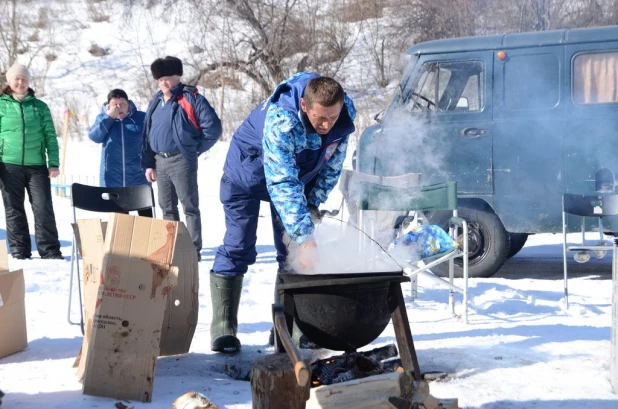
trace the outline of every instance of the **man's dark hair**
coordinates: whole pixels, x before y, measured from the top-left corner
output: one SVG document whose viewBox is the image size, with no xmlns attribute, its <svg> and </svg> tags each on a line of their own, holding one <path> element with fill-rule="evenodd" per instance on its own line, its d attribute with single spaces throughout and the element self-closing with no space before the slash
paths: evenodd
<svg viewBox="0 0 618 409">
<path fill-rule="evenodd" d="M 123 98 L 127 100 L 128 102 L 128 97 L 126 92 L 124 90 L 120 89 L 113 89 L 108 93 L 107 98 L 108 104 L 112 98 Z"/>
<path fill-rule="evenodd" d="M 344 92 L 342 87 L 338 82 L 331 78 L 327 77 L 319 77 L 310 80 L 304 90 L 303 99 L 308 109 L 312 108 L 314 103 L 318 103 L 326 107 L 330 107 L 335 105 L 340 102 L 343 103 L 344 99 Z"/>
</svg>

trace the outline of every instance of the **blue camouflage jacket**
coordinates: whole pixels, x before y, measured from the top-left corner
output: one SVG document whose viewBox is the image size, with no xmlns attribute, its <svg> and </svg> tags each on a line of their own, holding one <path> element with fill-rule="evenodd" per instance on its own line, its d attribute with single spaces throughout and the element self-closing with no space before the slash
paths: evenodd
<svg viewBox="0 0 618 409">
<path fill-rule="evenodd" d="M 215 144 L 222 134 L 222 128 L 221 121 L 212 107 L 204 96 L 198 93 L 195 87 L 181 83 L 172 90 L 173 95 L 172 100 L 167 103 L 173 103 L 172 110 L 172 129 L 170 129 L 170 136 L 186 160 L 193 165 L 197 165 L 197 157 L 208 150 Z M 144 124 L 143 137 L 142 166 L 146 169 L 155 167 L 155 154 L 152 150 L 149 141 L 152 114 L 161 102 L 163 95 L 162 91 L 158 91 L 150 103 L 147 110 Z M 193 108 L 193 113 L 200 129 L 192 123 L 186 111 L 180 106 L 178 96 L 184 98 Z"/>
<path fill-rule="evenodd" d="M 319 76 L 315 73 L 298 73 L 282 82 L 268 99 L 254 109 L 233 136 L 224 168 L 225 177 L 263 200 L 271 201 L 280 216 L 286 231 L 291 238 L 301 243 L 311 238 L 314 230 L 308 206 L 318 206 L 325 201 L 339 179 L 346 153 L 349 135 L 355 131 L 354 120 L 357 112 L 351 99 L 345 94 L 342 112 L 333 129 L 326 135 L 319 135 L 313 128 L 300 107 L 300 100 L 308 81 Z"/>
<path fill-rule="evenodd" d="M 104 104 L 101 110 L 89 132 L 89 138 L 94 142 L 102 144 L 100 171 L 100 186 L 114 187 L 135 186 L 147 183 L 144 171 L 141 165 L 142 137 L 142 131 L 145 113 L 137 110 L 133 102 L 129 100 L 129 108 L 128 115 L 122 120 L 112 118 L 107 115 L 107 104 Z"/>
</svg>

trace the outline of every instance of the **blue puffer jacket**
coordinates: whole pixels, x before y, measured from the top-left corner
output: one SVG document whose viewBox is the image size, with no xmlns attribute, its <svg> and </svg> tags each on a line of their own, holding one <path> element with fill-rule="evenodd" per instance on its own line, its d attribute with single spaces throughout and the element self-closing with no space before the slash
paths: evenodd
<svg viewBox="0 0 618 409">
<path fill-rule="evenodd" d="M 262 200 L 272 201 L 289 236 L 301 244 L 312 237 L 314 226 L 311 220 L 308 205 L 318 206 L 325 201 L 339 179 L 346 153 L 349 135 L 355 131 L 354 121 L 356 110 L 351 99 L 345 94 L 343 109 L 334 127 L 327 135 L 321 136 L 313 128 L 300 107 L 300 100 L 308 81 L 319 76 L 315 73 L 299 73 L 283 81 L 269 98 L 251 112 L 249 116 L 237 130 L 231 141 L 224 169 L 226 177 L 237 185 L 243 187 Z M 311 191 L 306 192 L 307 185 Z"/>
<path fill-rule="evenodd" d="M 198 93 L 197 88 L 181 83 L 172 90 L 172 118 L 173 128 L 170 135 L 173 139 L 175 144 L 187 161 L 194 165 L 197 165 L 197 157 L 208 150 L 215 144 L 222 134 L 222 126 L 219 118 L 214 110 L 205 97 Z M 146 112 L 146 118 L 144 123 L 143 140 L 142 164 L 144 168 L 155 168 L 155 154 L 152 150 L 149 141 L 152 114 L 163 98 L 163 93 L 158 91 L 150 103 Z M 197 129 L 190 120 L 187 114 L 178 102 L 178 95 L 185 99 L 193 108 L 194 116 L 201 129 Z"/>
<path fill-rule="evenodd" d="M 102 149 L 100 171 L 100 185 L 110 187 L 136 186 L 147 183 L 144 170 L 141 165 L 142 133 L 145 113 L 137 110 L 133 102 L 129 100 L 129 111 L 127 116 L 121 120 L 109 117 L 106 112 L 108 104 L 104 104 L 101 111 L 90 130 L 89 137 L 93 142 L 102 143 Z"/>
</svg>

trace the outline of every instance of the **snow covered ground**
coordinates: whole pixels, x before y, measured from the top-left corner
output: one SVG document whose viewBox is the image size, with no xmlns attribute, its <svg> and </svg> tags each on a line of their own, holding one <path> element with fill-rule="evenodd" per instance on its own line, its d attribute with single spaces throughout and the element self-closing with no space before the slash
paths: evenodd
<svg viewBox="0 0 618 409">
<path fill-rule="evenodd" d="M 582 265 L 572 264 L 570 309 L 563 309 L 561 246 L 560 235 L 538 235 L 530 238 L 526 247 L 493 278 L 470 280 L 470 322 L 467 326 L 450 316 L 447 307 L 447 289 L 420 278 L 418 301 L 410 301 L 410 285 L 403 285 L 409 318 L 422 371 L 442 371 L 450 373 L 450 378 L 430 383 L 431 394 L 438 397 L 459 399 L 460 408 L 522 408 L 608 409 L 618 407 L 618 395 L 613 394 L 609 379 L 611 307 L 611 256 Z M 252 408 L 250 382 L 235 379 L 246 377 L 252 361 L 273 351 L 267 343 L 271 322 L 271 303 L 276 269 L 269 217 L 261 219 L 258 237 L 258 260 L 245 277 L 239 317 L 239 337 L 243 345 L 242 352 L 232 357 L 210 352 L 209 326 L 211 315 L 208 273 L 224 232 L 223 213 L 218 198 L 218 184 L 227 145 L 220 143 L 200 165 L 199 177 L 204 238 L 203 259 L 200 265 L 200 308 L 198 325 L 189 355 L 160 358 L 157 363 L 152 403 L 124 402 L 136 408 L 169 409 L 176 397 L 193 390 L 204 393 L 222 408 Z M 83 395 L 72 365 L 82 340 L 79 328 L 65 322 L 70 266 L 69 261 L 41 260 L 35 252 L 32 260 L 10 260 L 11 269 L 23 268 L 25 273 L 29 347 L 23 351 L 0 360 L 0 387 L 6 394 L 2 408 L 111 408 L 117 400 Z M 68 146 L 69 161 L 66 172 L 75 175 L 97 175 L 99 147 L 89 143 Z M 72 238 L 69 224 L 72 219 L 70 200 L 55 196 L 55 208 L 63 252 L 68 260 Z M 381 336 L 365 349 L 395 342 L 393 328 L 390 324 Z M 0 221 L 0 238 L 7 237 L 3 217 Z M 457 308 L 462 310 L 459 296 Z M 81 217 L 93 216 L 80 212 Z"/>
</svg>

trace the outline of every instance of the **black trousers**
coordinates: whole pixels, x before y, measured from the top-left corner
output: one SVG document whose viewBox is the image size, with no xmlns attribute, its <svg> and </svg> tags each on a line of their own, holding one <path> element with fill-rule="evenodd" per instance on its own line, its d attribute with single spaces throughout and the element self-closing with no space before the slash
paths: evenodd
<svg viewBox="0 0 618 409">
<path fill-rule="evenodd" d="M 35 222 L 35 239 L 38 252 L 42 258 L 54 254 L 60 254 L 60 246 L 51 196 L 51 186 L 47 166 L 25 166 L 0 163 L 0 179 L 6 219 L 7 236 L 11 254 L 21 254 L 27 257 L 31 256 L 31 243 L 28 222 L 24 205 L 25 197 L 25 192 L 27 192 L 34 216 Z"/>
</svg>

